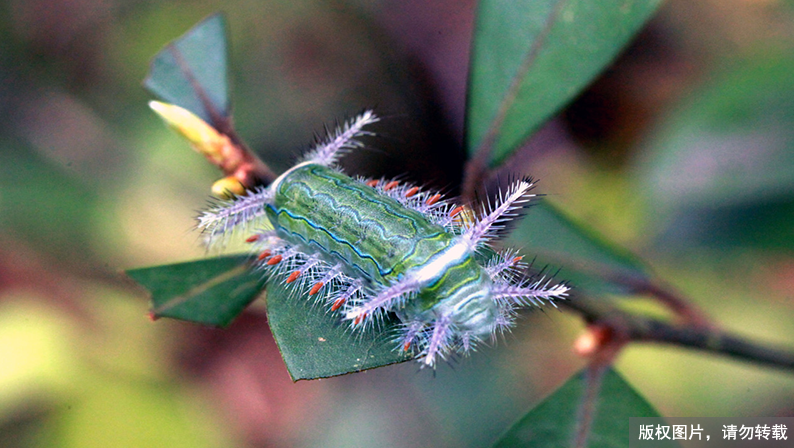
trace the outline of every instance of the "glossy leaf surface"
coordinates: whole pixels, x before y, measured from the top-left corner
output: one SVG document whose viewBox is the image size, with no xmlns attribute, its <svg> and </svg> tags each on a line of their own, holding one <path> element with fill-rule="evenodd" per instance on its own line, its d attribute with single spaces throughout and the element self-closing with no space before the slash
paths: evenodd
<svg viewBox="0 0 794 448">
<path fill-rule="evenodd" d="M 269 324 L 291 376 L 295 380 L 329 377 L 373 368 L 404 361 L 411 358 L 410 354 L 395 350 L 399 344 L 391 340 L 394 334 L 392 330 L 393 325 L 387 323 L 380 333 L 371 329 L 365 332 L 353 331 L 349 328 L 349 323 L 341 319 L 339 313 L 331 312 L 325 304 L 314 302 L 311 298 L 288 291 L 280 278 L 269 283 L 267 298 Z"/>
<path fill-rule="evenodd" d="M 128 276 L 143 286 L 151 293 L 153 317 L 166 317 L 221 327 L 229 325 L 259 294 L 265 285 L 260 273 L 250 270 L 247 256 L 227 256 L 175 264 L 143 268 L 126 271 Z"/>
</svg>

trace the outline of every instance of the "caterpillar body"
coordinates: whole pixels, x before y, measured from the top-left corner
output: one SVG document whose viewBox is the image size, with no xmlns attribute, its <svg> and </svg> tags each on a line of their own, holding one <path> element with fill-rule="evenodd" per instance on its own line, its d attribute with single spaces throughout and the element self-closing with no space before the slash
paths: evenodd
<svg viewBox="0 0 794 448">
<path fill-rule="evenodd" d="M 352 179 L 335 167 L 339 155 L 362 145 L 355 138 L 369 133 L 362 128 L 378 119 L 369 110 L 346 124 L 308 154 L 303 161 L 280 176 L 270 185 L 211 208 L 199 216 L 199 226 L 211 242 L 221 239 L 238 227 L 244 227 L 252 221 L 266 220 L 272 228 L 257 231 L 246 240 L 256 245 L 256 267 L 270 276 L 282 277 L 300 291 L 326 303 L 355 329 L 379 324 L 388 313 L 394 313 L 401 323 L 396 349 L 414 352 L 423 365 L 431 367 L 454 352 L 467 352 L 480 343 L 508 329 L 514 324 L 516 309 L 566 297 L 570 288 L 563 283 L 555 284 L 548 277 L 521 277 L 521 257 L 511 249 L 498 254 L 488 249 L 488 242 L 535 196 L 529 192 L 534 183 L 527 179 L 519 180 L 477 219 L 468 219 L 468 210 L 442 198 L 440 194 L 422 191 L 419 187 L 395 181 Z M 487 263 L 479 263 L 478 250 L 494 253 Z"/>
</svg>

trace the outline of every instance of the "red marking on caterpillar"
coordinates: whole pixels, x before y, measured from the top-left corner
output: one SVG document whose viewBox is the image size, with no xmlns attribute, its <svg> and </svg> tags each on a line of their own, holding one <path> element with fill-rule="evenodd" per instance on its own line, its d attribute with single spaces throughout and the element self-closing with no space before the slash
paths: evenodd
<svg viewBox="0 0 794 448">
<path fill-rule="evenodd" d="M 266 262 L 266 264 L 271 266 L 274 265 L 278 264 L 283 258 L 282 255 L 276 255 Z"/>
<path fill-rule="evenodd" d="M 322 282 L 317 282 L 311 289 L 309 292 L 309 295 L 313 295 L 317 294 L 324 285 L 324 283 Z"/>
<path fill-rule="evenodd" d="M 339 309 L 345 303 L 345 299 L 343 298 L 339 299 L 337 299 L 333 304 L 331 308 L 331 311 L 335 311 Z"/>
<path fill-rule="evenodd" d="M 301 270 L 297 270 L 292 273 L 291 273 L 289 277 L 287 278 L 286 283 L 291 283 L 295 281 L 301 274 Z"/>
<path fill-rule="evenodd" d="M 259 235 L 254 235 L 250 236 L 245 240 L 247 243 L 251 243 L 255 242 L 259 240 Z"/>
<path fill-rule="evenodd" d="M 412 197 L 412 196 L 416 195 L 420 188 L 415 186 L 405 192 L 405 197 L 408 198 Z"/>
<path fill-rule="evenodd" d="M 258 261 L 261 261 L 271 256 L 272 254 L 273 253 L 269 250 L 263 250 L 265 251 L 261 252 L 257 258 Z"/>
<path fill-rule="evenodd" d="M 367 315 L 367 313 L 362 313 L 355 317 L 353 324 L 355 325 L 359 325 Z"/>
<path fill-rule="evenodd" d="M 392 181 L 388 183 L 387 183 L 383 189 L 384 191 L 388 191 L 398 186 L 400 182 L 396 181 Z"/>
<path fill-rule="evenodd" d="M 435 194 L 426 200 L 426 205 L 431 206 L 438 202 L 441 198 L 442 196 L 439 194 Z"/>
<path fill-rule="evenodd" d="M 375 179 L 374 179 L 366 182 L 366 186 L 367 185 L 374 188 L 378 186 L 379 180 Z"/>
<path fill-rule="evenodd" d="M 455 217 L 456 216 L 462 212 L 464 208 L 463 206 L 458 206 L 450 212 L 449 216 L 451 217 Z"/>
</svg>

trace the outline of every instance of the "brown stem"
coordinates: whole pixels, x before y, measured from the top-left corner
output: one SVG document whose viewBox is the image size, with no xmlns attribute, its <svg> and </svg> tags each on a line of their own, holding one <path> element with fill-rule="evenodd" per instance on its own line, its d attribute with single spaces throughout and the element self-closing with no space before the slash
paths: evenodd
<svg viewBox="0 0 794 448">
<path fill-rule="evenodd" d="M 791 350 L 763 345 L 731 333 L 725 332 L 711 326 L 698 326 L 691 323 L 675 325 L 655 319 L 630 314 L 617 308 L 607 299 L 595 300 L 579 296 L 572 300 L 561 302 L 563 306 L 583 316 L 588 322 L 606 325 L 617 334 L 624 334 L 629 341 L 638 341 L 664 343 L 693 348 L 756 363 L 787 369 L 794 370 L 794 354 Z"/>
<path fill-rule="evenodd" d="M 669 285 L 660 283 L 646 278 L 633 276 L 613 276 L 612 280 L 620 284 L 628 286 L 636 295 L 649 295 L 659 302 L 666 306 L 681 319 L 683 323 L 689 323 L 696 327 L 715 328 L 716 326 L 710 318 L 701 310 L 688 300 L 682 296 Z"/>
</svg>

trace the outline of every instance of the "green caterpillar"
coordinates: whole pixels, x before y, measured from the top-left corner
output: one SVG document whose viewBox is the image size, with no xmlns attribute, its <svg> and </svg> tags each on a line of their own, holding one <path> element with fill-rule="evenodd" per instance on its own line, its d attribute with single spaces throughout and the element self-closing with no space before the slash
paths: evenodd
<svg viewBox="0 0 794 448">
<path fill-rule="evenodd" d="M 517 180 L 479 219 L 468 219 L 466 209 L 441 198 L 440 194 L 422 191 L 418 187 L 396 181 L 352 179 L 335 168 L 337 158 L 345 152 L 361 146 L 355 138 L 368 133 L 362 128 L 378 119 L 368 110 L 348 123 L 307 155 L 303 161 L 280 176 L 270 185 L 214 207 L 199 216 L 199 226 L 213 242 L 254 220 L 265 218 L 273 229 L 255 232 L 247 241 L 255 244 L 258 254 L 256 265 L 270 276 L 284 276 L 286 282 L 326 303 L 355 329 L 376 324 L 391 312 L 401 321 L 398 349 L 415 352 L 422 363 L 431 367 L 454 352 L 467 352 L 483 341 L 514 325 L 515 309 L 566 297 L 570 288 L 563 283 L 554 285 L 548 278 L 523 278 L 519 273 L 521 256 L 510 250 L 492 255 L 490 261 L 480 264 L 478 252 L 491 252 L 487 242 L 536 195 L 529 193 L 534 184 L 528 179 Z"/>
</svg>

